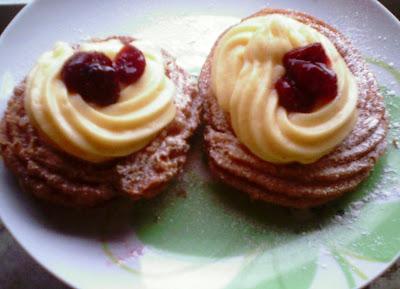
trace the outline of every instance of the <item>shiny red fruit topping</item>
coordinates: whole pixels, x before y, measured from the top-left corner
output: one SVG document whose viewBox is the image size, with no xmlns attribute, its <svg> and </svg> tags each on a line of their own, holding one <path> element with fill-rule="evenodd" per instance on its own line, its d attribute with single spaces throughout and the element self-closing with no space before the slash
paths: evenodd
<svg viewBox="0 0 400 289">
<path fill-rule="evenodd" d="M 142 76 L 145 66 L 145 59 L 141 51 L 130 45 L 125 45 L 118 54 L 114 63 L 104 53 L 94 52 L 77 52 L 66 61 L 61 72 L 61 77 L 69 92 L 74 93 L 78 93 L 86 102 L 93 103 L 100 106 L 105 106 L 113 104 L 117 102 L 120 94 L 120 84 L 128 85 L 135 82 Z"/>
<path fill-rule="evenodd" d="M 144 55 L 141 51 L 134 47 L 130 45 L 126 45 L 118 54 L 115 59 L 114 67 L 118 75 L 119 80 L 124 84 L 128 84 L 132 83 L 136 81 L 141 77 L 144 72 L 146 64 Z"/>
<path fill-rule="evenodd" d="M 310 112 L 318 105 L 323 105 L 332 101 L 337 96 L 337 77 L 334 71 L 330 67 L 330 62 L 325 52 L 323 47 L 320 43 L 316 43 L 290 51 L 284 57 L 284 66 L 286 70 L 286 74 L 279 79 L 275 85 L 277 91 L 279 96 L 279 104 L 284 107 L 289 111 L 296 112 Z"/>
<path fill-rule="evenodd" d="M 293 59 L 297 59 L 311 62 L 316 63 L 314 62 L 322 63 L 326 65 L 330 65 L 330 61 L 326 54 L 324 49 L 321 43 L 315 43 L 309 45 L 292 50 L 285 54 L 284 59 L 283 61 L 285 66 L 287 65 L 289 60 Z"/>
<path fill-rule="evenodd" d="M 301 91 L 297 87 L 294 81 L 288 77 L 284 75 L 276 84 L 276 88 L 278 92 L 279 96 L 279 104 L 284 107 L 289 111 L 304 112 L 308 111 L 313 104 L 310 98 Z"/>
<path fill-rule="evenodd" d="M 87 102 L 94 103 L 101 106 L 109 105 L 116 102 L 119 96 L 119 86 L 116 72 L 112 65 L 112 61 L 107 56 L 102 53 L 96 52 L 79 52 L 75 54 L 65 63 L 61 73 L 61 76 L 69 92 L 80 94 L 83 99 Z"/>
</svg>

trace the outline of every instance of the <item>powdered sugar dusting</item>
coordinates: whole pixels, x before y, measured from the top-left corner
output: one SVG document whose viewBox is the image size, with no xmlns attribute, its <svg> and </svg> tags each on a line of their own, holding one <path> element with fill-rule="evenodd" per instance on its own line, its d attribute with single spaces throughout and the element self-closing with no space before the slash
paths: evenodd
<svg viewBox="0 0 400 289">
<path fill-rule="evenodd" d="M 224 30 L 241 20 L 235 17 L 223 16 L 200 15 L 200 16 L 179 16 L 160 17 L 151 25 L 139 28 L 133 35 L 137 38 L 144 38 L 150 40 L 169 52 L 176 57 L 177 64 L 193 74 L 198 74 L 208 54 L 217 38 Z"/>
</svg>

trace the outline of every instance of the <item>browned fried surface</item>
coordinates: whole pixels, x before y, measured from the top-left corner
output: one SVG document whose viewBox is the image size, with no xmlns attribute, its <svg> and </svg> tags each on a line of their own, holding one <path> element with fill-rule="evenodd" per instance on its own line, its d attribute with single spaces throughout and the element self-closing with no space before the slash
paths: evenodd
<svg viewBox="0 0 400 289">
<path fill-rule="evenodd" d="M 177 88 L 177 94 L 175 98 L 175 104 L 177 108 L 177 112 L 174 120 L 167 128 L 163 130 L 159 136 L 140 152 L 127 157 L 119 163 L 116 168 L 118 175 L 118 187 L 133 198 L 150 197 L 157 193 L 172 177 L 181 171 L 183 165 L 186 160 L 186 154 L 189 149 L 188 139 L 197 127 L 200 121 L 200 112 L 202 105 L 202 99 L 198 96 L 197 85 L 186 72 L 177 66 L 171 58 L 167 62 L 167 73 L 169 77 L 175 84 Z"/>
<path fill-rule="evenodd" d="M 145 148 L 127 157 L 102 164 L 94 164 L 66 154 L 46 141 L 30 123 L 24 108 L 25 83 L 21 83 L 15 90 L 14 94 L 10 100 L 0 128 L 0 149 L 6 165 L 16 176 L 23 189 L 42 199 L 67 206 L 81 207 L 92 206 L 110 199 L 119 194 L 127 195 L 135 199 L 151 197 L 160 191 L 163 186 L 181 170 L 186 158 L 186 154 L 189 148 L 188 140 L 199 123 L 201 100 L 198 96 L 196 87 L 189 74 L 178 67 L 172 57 L 164 52 L 166 72 L 178 89 L 174 100 L 177 108 L 177 113 L 173 122 L 168 126 Z"/>
<path fill-rule="evenodd" d="M 296 163 L 281 165 L 273 164 L 262 160 L 254 155 L 238 141 L 230 125 L 229 116 L 225 114 L 219 106 L 215 97 L 211 91 L 211 82 L 210 75 L 214 49 L 210 54 L 202 70 L 199 81 L 199 95 L 204 98 L 204 118 L 206 123 L 205 140 L 211 170 L 220 179 L 236 188 L 249 194 L 252 198 L 291 207 L 310 207 L 320 205 L 338 197 L 349 191 L 353 190 L 362 180 L 366 178 L 380 156 L 384 151 L 386 146 L 387 120 L 382 96 L 378 92 L 378 88 L 375 78 L 369 71 L 364 61 L 358 51 L 354 49 L 350 42 L 336 30 L 320 20 L 302 13 L 287 10 L 265 9 L 249 17 L 253 17 L 277 13 L 286 15 L 311 26 L 329 38 L 334 44 L 355 76 L 359 87 L 358 120 L 352 132 L 334 151 L 314 163 L 305 165 Z"/>
</svg>

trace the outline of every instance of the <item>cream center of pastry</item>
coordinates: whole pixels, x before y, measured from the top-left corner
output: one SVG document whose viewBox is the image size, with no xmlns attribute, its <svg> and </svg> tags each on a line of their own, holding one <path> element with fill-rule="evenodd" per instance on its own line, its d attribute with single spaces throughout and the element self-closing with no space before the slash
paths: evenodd
<svg viewBox="0 0 400 289">
<path fill-rule="evenodd" d="M 311 27 L 286 16 L 275 14 L 247 19 L 226 32 L 219 41 L 215 49 L 211 73 L 211 82 L 212 91 L 222 109 L 229 115 L 232 127 L 239 141 L 257 156 L 266 161 L 279 164 L 297 162 L 305 164 L 314 162 L 331 151 L 344 140 L 354 127 L 357 117 L 357 108 L 358 90 L 356 80 L 342 57 L 329 39 Z M 279 105 L 279 97 L 275 88 L 275 83 L 285 72 L 283 65 L 283 56 L 291 50 L 318 42 L 322 44 L 331 62 L 332 68 L 337 76 L 338 94 L 333 101 L 309 113 L 289 112 Z"/>
<path fill-rule="evenodd" d="M 94 51 L 101 52 L 113 60 L 124 45 L 117 38 L 105 41 L 83 43 L 75 50 L 68 43 L 58 42 L 52 50 L 43 54 L 38 60 L 28 77 L 26 87 L 25 108 L 31 121 L 47 138 L 61 149 L 70 154 L 82 159 L 93 162 L 102 162 L 118 157 L 126 156 L 139 150 L 145 146 L 165 127 L 174 119 L 176 111 L 174 103 L 175 85 L 166 75 L 164 65 L 164 60 L 160 49 L 144 41 L 133 41 L 132 45 L 143 51 L 146 61 L 146 67 L 144 73 L 138 81 L 125 87 L 121 90 L 118 102 L 105 107 L 101 107 L 85 102 L 79 94 L 70 94 L 59 76 L 64 64 L 76 51 Z"/>
</svg>

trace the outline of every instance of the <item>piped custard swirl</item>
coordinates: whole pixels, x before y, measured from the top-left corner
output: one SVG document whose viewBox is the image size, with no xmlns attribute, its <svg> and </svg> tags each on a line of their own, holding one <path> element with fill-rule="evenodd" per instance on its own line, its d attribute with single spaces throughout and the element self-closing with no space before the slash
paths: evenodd
<svg viewBox="0 0 400 289">
<path fill-rule="evenodd" d="M 314 162 L 331 151 L 344 140 L 352 130 L 357 120 L 357 108 L 358 90 L 356 81 L 346 63 L 330 40 L 311 27 L 289 17 L 276 14 L 258 17 L 246 20 L 227 31 L 219 41 L 215 49 L 212 67 L 212 91 L 224 111 L 228 113 L 232 127 L 238 139 L 253 153 L 265 161 L 279 164 L 297 162 L 306 164 Z M 285 54 L 291 50 L 317 42 L 322 44 L 326 53 L 330 60 L 332 69 L 337 74 L 337 96 L 333 101 L 309 113 L 289 112 L 283 107 L 279 105 L 279 97 L 275 88 L 275 83 L 286 73 L 282 61 Z"/>
<path fill-rule="evenodd" d="M 132 44 L 143 52 L 146 62 L 146 67 L 144 73 L 138 81 L 121 89 L 118 102 L 105 107 L 101 107 L 85 102 L 79 94 L 70 94 L 59 76 L 64 64 L 76 51 L 92 51 L 101 52 L 113 60 L 124 45 L 119 39 L 112 39 L 98 42 L 89 42 L 81 44 L 75 49 L 66 43 L 58 42 L 53 50 L 45 53 L 40 57 L 35 66 L 28 76 L 26 87 L 25 108 L 32 122 L 44 135 L 61 149 L 79 158 L 96 163 L 128 155 L 139 150 L 145 146 L 166 126 L 174 119 L 176 111 L 174 103 L 175 86 L 165 73 L 164 63 L 161 50 L 143 41 L 133 41 Z"/>
</svg>

